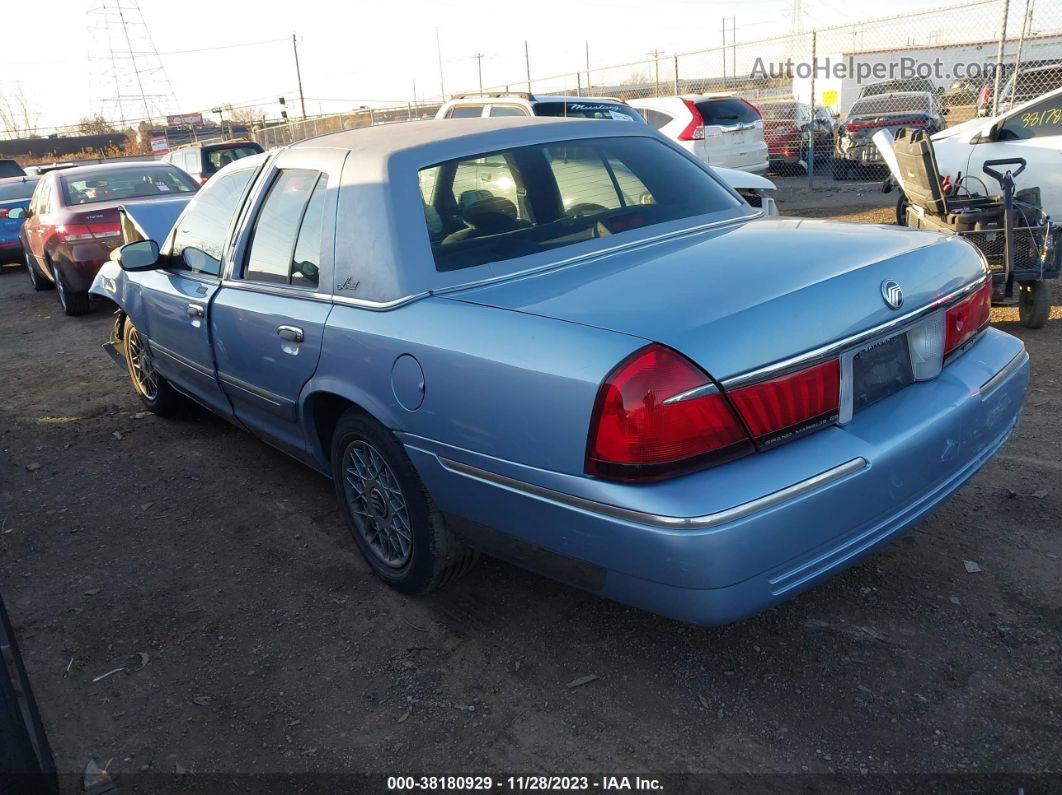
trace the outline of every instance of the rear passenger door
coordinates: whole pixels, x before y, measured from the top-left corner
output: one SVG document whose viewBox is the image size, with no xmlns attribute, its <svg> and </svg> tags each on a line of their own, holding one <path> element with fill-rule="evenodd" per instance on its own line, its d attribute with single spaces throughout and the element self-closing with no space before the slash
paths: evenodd
<svg viewBox="0 0 1062 795">
<path fill-rule="evenodd" d="M 212 309 L 212 332 L 215 339 L 218 376 L 233 405 L 236 417 L 249 429 L 256 431 L 293 453 L 305 452 L 306 442 L 299 423 L 297 409 L 302 388 L 312 376 L 319 360 L 325 324 L 331 308 L 334 238 L 339 180 L 346 152 L 295 148 L 279 155 L 256 198 L 229 271 Z"/>
</svg>

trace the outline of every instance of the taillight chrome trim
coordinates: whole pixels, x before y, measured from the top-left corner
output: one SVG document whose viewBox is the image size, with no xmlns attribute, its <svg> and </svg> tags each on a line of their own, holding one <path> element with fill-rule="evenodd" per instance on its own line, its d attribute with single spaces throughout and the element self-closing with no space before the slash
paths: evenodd
<svg viewBox="0 0 1062 795">
<path fill-rule="evenodd" d="M 928 304 L 877 326 L 798 355 L 752 370 L 722 379 L 720 383 L 725 391 L 783 375 L 835 358 L 848 349 L 900 331 L 906 326 L 914 324 L 942 308 L 948 308 L 972 294 L 982 287 L 989 276 L 985 274 L 971 283 L 940 297 Z"/>
<path fill-rule="evenodd" d="M 716 394 L 721 390 L 713 383 L 710 382 L 705 384 L 672 396 L 662 401 L 664 405 L 667 405 Z"/>
<path fill-rule="evenodd" d="M 664 530 L 702 530 L 737 521 L 795 499 L 866 469 L 870 465 L 864 457 L 858 457 L 786 487 L 724 510 L 696 516 L 674 516 L 657 514 L 626 508 L 581 497 L 523 481 L 440 456 L 438 460 L 444 468 L 453 472 L 526 494 L 535 498 L 609 518 Z"/>
</svg>

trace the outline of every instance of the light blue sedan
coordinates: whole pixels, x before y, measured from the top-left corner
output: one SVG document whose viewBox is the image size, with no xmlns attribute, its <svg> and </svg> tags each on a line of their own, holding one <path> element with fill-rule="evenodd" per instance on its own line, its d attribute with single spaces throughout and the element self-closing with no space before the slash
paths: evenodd
<svg viewBox="0 0 1062 795">
<path fill-rule="evenodd" d="M 403 593 L 423 594 L 466 571 L 481 551 L 626 603 L 692 623 L 722 623 L 758 612 L 846 568 L 918 521 L 971 477 L 1005 442 L 1017 424 L 1030 379 L 1022 342 L 988 326 L 991 286 L 979 251 L 960 239 L 906 229 L 762 216 L 692 156 L 644 126 L 620 122 L 502 118 L 414 122 L 323 136 L 226 166 L 184 209 L 174 227 L 144 218 L 140 235 L 101 270 L 92 290 L 120 307 L 112 348 L 148 409 L 170 415 L 189 397 L 331 478 L 353 539 L 377 576 Z"/>
</svg>

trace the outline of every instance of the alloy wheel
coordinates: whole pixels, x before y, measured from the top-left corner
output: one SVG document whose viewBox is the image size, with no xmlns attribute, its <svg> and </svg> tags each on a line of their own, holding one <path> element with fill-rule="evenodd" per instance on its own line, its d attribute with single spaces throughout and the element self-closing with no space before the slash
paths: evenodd
<svg viewBox="0 0 1062 795">
<path fill-rule="evenodd" d="M 136 389 L 147 400 L 152 401 L 156 399 L 159 391 L 158 374 L 154 367 L 149 354 L 145 348 L 139 335 L 135 328 L 130 328 L 126 344 L 130 373 Z"/>
<path fill-rule="evenodd" d="M 365 440 L 356 440 L 349 445 L 343 457 L 344 492 L 358 532 L 373 555 L 388 568 L 399 569 L 408 563 L 412 554 L 412 531 L 405 496 L 392 469 L 379 451 Z"/>
</svg>

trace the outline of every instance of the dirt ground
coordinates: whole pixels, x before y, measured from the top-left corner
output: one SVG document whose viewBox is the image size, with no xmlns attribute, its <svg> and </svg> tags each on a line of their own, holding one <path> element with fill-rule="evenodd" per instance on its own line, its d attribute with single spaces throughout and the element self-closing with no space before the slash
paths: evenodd
<svg viewBox="0 0 1062 795">
<path fill-rule="evenodd" d="M 372 578 L 335 510 L 330 482 L 204 411 L 175 422 L 143 414 L 126 377 L 101 350 L 112 320 L 106 310 L 76 320 L 61 316 L 54 293 L 33 293 L 23 269 L 4 269 L 0 290 L 7 331 L 0 346 L 0 584 L 17 631 L 60 770 L 76 774 L 94 756 L 129 791 L 150 791 L 161 781 L 141 773 L 325 773 L 517 775 L 531 773 L 701 773 L 692 789 L 815 790 L 834 780 L 818 774 L 847 773 L 846 791 L 897 791 L 896 774 L 969 774 L 935 781 L 946 790 L 1035 793 L 1062 788 L 1062 580 L 1060 574 L 1062 495 L 1062 313 L 1037 332 L 1018 327 L 1015 310 L 995 310 L 994 323 L 1024 340 L 1032 356 L 1033 384 L 1023 423 L 1005 449 L 931 518 L 876 556 L 797 599 L 737 625 L 705 629 L 675 624 L 487 559 L 454 586 L 423 600 L 402 597 Z M 780 180 L 783 213 L 888 223 L 893 202 L 872 183 L 831 183 L 811 193 L 794 177 Z M 991 783 L 984 774 L 1012 774 Z"/>
</svg>

